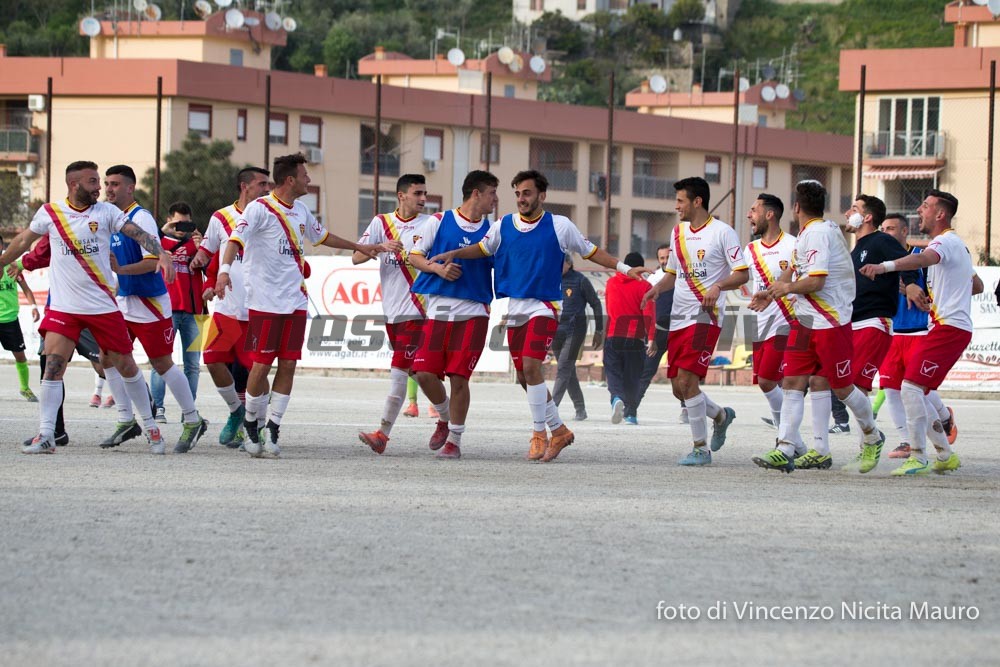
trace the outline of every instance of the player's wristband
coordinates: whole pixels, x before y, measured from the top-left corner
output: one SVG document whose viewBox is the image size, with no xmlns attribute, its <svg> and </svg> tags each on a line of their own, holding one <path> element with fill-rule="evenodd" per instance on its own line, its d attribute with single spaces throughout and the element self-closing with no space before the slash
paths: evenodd
<svg viewBox="0 0 1000 667">
<path fill-rule="evenodd" d="M 632 267 L 628 265 L 621 261 L 619 261 L 616 266 L 616 270 L 620 273 L 624 274 L 628 274 Z"/>
<path fill-rule="evenodd" d="M 891 273 L 896 271 L 895 262 L 893 261 L 885 261 L 881 263 L 881 265 L 885 271 L 885 273 Z"/>
<path fill-rule="evenodd" d="M 15 265 L 19 271 L 23 271 L 24 270 L 23 263 L 21 259 L 17 259 L 15 262 Z"/>
<path fill-rule="evenodd" d="M 230 273 L 231 265 L 231 264 L 226 263 L 228 264 L 221 264 L 219 268 L 218 273 L 220 275 L 225 273 L 226 274 Z"/>
</svg>

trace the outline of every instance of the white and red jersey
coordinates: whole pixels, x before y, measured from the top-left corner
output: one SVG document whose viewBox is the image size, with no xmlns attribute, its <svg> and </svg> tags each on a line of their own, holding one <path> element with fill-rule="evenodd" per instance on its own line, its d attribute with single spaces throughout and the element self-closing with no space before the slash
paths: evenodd
<svg viewBox="0 0 1000 667">
<path fill-rule="evenodd" d="M 288 314 L 300 310 L 306 310 L 308 303 L 304 271 L 304 240 L 308 240 L 314 245 L 320 245 L 330 234 L 299 199 L 290 204 L 281 201 L 273 192 L 250 203 L 239 220 L 229 240 L 242 248 L 248 309 L 279 314 Z"/>
<path fill-rule="evenodd" d="M 200 247 L 210 254 L 220 253 L 224 256 L 231 236 L 243 212 L 238 205 L 238 201 L 212 214 Z M 243 253 L 240 247 L 231 266 L 229 273 L 232 290 L 223 298 L 215 301 L 215 312 L 242 321 L 248 321 L 247 296 L 243 263 Z"/>
<path fill-rule="evenodd" d="M 930 321 L 929 327 L 945 325 L 972 332 L 973 328 L 971 317 L 972 281 L 975 274 L 970 254 L 966 246 L 951 228 L 934 237 L 926 247 L 925 252 L 932 250 L 940 256 L 940 262 L 929 267 L 927 277 L 928 294 L 931 300 Z"/>
<path fill-rule="evenodd" d="M 597 246 L 584 236 L 573 222 L 565 216 L 553 214 L 552 221 L 555 234 L 563 254 L 576 253 L 588 260 L 598 250 Z M 558 319 L 563 301 L 543 301 L 531 298 L 509 298 L 507 314 L 508 320 L 523 323 L 535 317 L 549 317 Z M 488 255 L 494 255 L 502 244 L 501 231 L 502 218 L 492 223 L 486 235 L 480 243 L 480 248 Z M 525 220 L 518 212 L 511 215 L 514 230 L 526 234 L 537 228 L 540 217 L 533 221 Z"/>
<path fill-rule="evenodd" d="M 157 296 L 115 295 L 118 306 L 127 321 L 137 323 L 153 323 L 172 316 L 172 307 L 169 292 Z M 131 221 L 141 229 L 155 239 L 159 237 L 159 231 L 155 220 L 150 212 L 141 208 L 131 216 Z M 150 258 L 159 259 L 156 255 L 151 254 L 143 248 L 143 261 Z"/>
<path fill-rule="evenodd" d="M 36 213 L 29 226 L 34 233 L 49 237 L 51 250 L 49 302 L 49 309 L 74 314 L 100 314 L 117 311 L 118 305 L 115 297 L 116 283 L 110 264 L 110 238 L 113 233 L 120 231 L 127 221 L 124 213 L 114 205 L 102 201 L 83 209 L 76 208 L 67 200 L 43 205 Z"/>
<path fill-rule="evenodd" d="M 744 260 L 749 268 L 752 293 L 764 291 L 782 275 L 792 264 L 792 256 L 797 238 L 782 231 L 774 242 L 769 245 L 761 238 L 748 244 L 744 250 Z M 785 335 L 790 331 L 790 326 L 795 319 L 794 308 L 794 294 L 772 301 L 763 311 L 756 313 L 757 323 L 757 341 L 761 342 L 779 334 Z"/>
<path fill-rule="evenodd" d="M 400 253 L 379 253 L 379 265 L 383 310 L 388 324 L 426 318 L 426 296 L 412 293 L 410 289 L 420 272 L 409 263 L 409 252 L 423 239 L 427 226 L 434 223 L 435 218 L 426 214 L 418 214 L 408 219 L 401 218 L 397 210 L 391 213 L 375 216 L 359 240 L 358 244 L 379 244 L 394 240 L 400 241 L 404 247 Z"/>
<path fill-rule="evenodd" d="M 665 271 L 676 275 L 670 330 L 677 331 L 695 324 L 700 319 L 704 322 L 706 317 L 714 324 L 721 326 L 721 315 L 725 313 L 726 291 L 720 294 L 715 307 L 711 313 L 702 312 L 702 300 L 712 286 L 730 276 L 732 272 L 747 269 L 738 235 L 731 226 L 711 216 L 701 227 L 693 228 L 690 222 L 683 222 L 674 227 L 673 234 L 672 251 Z"/>
<path fill-rule="evenodd" d="M 825 276 L 826 280 L 822 289 L 810 294 L 798 294 L 795 303 L 796 317 L 803 326 L 812 329 L 831 329 L 850 323 L 852 314 L 856 288 L 855 270 L 846 241 L 838 225 L 832 221 L 815 218 L 805 223 L 799 233 L 793 255 L 793 266 L 796 279 L 801 279 L 810 276 Z"/>
</svg>

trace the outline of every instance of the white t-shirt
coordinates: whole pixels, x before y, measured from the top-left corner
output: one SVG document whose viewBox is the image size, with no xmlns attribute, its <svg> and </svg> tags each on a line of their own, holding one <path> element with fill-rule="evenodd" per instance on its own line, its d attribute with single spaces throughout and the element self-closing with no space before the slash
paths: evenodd
<svg viewBox="0 0 1000 667">
<path fill-rule="evenodd" d="M 810 294 L 798 295 L 795 303 L 797 320 L 804 326 L 813 329 L 830 329 L 850 323 L 856 289 L 855 269 L 845 239 L 838 225 L 831 221 L 817 218 L 807 222 L 800 231 L 793 255 L 794 272 L 797 279 L 813 276 L 827 276 L 822 290 Z"/>
<path fill-rule="evenodd" d="M 733 271 L 747 269 L 738 235 L 731 226 L 711 216 L 705 224 L 695 230 L 689 222 L 682 222 L 674 228 L 672 248 L 666 271 L 677 276 L 671 313 L 670 331 L 677 331 L 697 323 L 710 321 L 722 326 L 720 315 L 725 313 L 726 291 L 720 294 L 712 313 L 702 312 L 701 303 L 705 293 L 715 284 L 729 277 Z"/>
<path fill-rule="evenodd" d="M 232 287 L 231 292 L 225 295 L 225 298 L 215 300 L 214 312 L 242 321 L 248 321 L 246 279 L 243 263 L 243 254 L 240 250 L 232 263 L 229 274 Z M 236 202 L 215 212 L 211 217 L 200 247 L 210 254 L 221 253 L 220 258 L 225 254 L 230 238 L 242 213 Z"/>
<path fill-rule="evenodd" d="M 116 295 L 116 301 L 126 320 L 135 323 L 153 323 L 172 316 L 172 307 L 168 291 L 161 295 L 153 297 L 146 297 L 134 295 L 124 296 Z M 131 221 L 154 238 L 158 238 L 158 228 L 155 220 L 149 211 L 143 209 L 136 212 L 132 217 Z M 159 259 L 142 248 L 143 252 L 142 260 L 150 258 Z"/>
<path fill-rule="evenodd" d="M 744 250 L 745 263 L 749 266 L 752 293 L 764 291 L 790 266 L 797 237 L 781 232 L 775 242 L 769 246 L 761 238 L 749 243 Z M 787 335 L 795 318 L 794 309 L 794 294 L 769 303 L 766 309 L 756 314 L 757 326 L 757 342 L 764 341 L 776 335 Z"/>
<path fill-rule="evenodd" d="M 489 317 L 490 312 L 489 305 L 470 300 L 432 294 L 427 294 L 427 318 L 438 321 L 459 321 L 466 320 L 476 317 Z M 409 252 L 429 258 L 433 244 L 440 226 L 442 214 L 435 214 L 424 226 L 424 234 Z M 471 221 L 461 215 L 456 208 L 453 212 L 455 221 L 462 230 L 472 233 L 479 231 L 487 219 L 483 218 L 478 221 Z M 465 247 L 463 243 L 459 247 Z"/>
<path fill-rule="evenodd" d="M 34 233 L 49 236 L 51 251 L 49 282 L 50 309 L 67 313 L 96 315 L 117 311 L 118 305 L 115 297 L 116 283 L 110 264 L 110 235 L 120 230 L 128 220 L 122 211 L 110 203 L 100 202 L 81 210 L 72 206 L 68 200 L 44 205 L 37 211 L 30 224 L 30 228 Z"/>
<path fill-rule="evenodd" d="M 544 301 L 528 298 L 509 298 L 507 320 L 510 326 L 521 326 L 533 317 L 550 317 L 558 319 L 561 308 L 561 300 L 553 301 Z M 563 253 L 577 253 L 586 260 L 597 251 L 597 247 L 585 237 L 571 220 L 564 216 L 552 214 L 552 219 L 555 233 Z M 501 219 L 494 222 L 480 244 L 481 249 L 488 255 L 495 255 L 501 244 Z M 513 223 L 518 232 L 529 233 L 537 228 L 537 223 L 540 219 L 530 222 L 523 219 L 519 214 L 515 213 L 512 217 Z"/>
<path fill-rule="evenodd" d="M 409 253 L 422 239 L 426 233 L 425 228 L 434 223 L 435 217 L 425 214 L 418 214 L 410 219 L 401 219 L 396 211 L 389 214 L 375 216 L 358 242 L 362 244 L 378 244 L 397 239 L 404 245 L 401 253 L 379 253 L 379 268 L 382 291 L 382 306 L 387 322 L 392 323 L 425 319 L 427 306 L 426 297 L 411 292 L 410 288 L 420 273 L 408 261 Z"/>
<path fill-rule="evenodd" d="M 230 239 L 243 248 L 247 306 L 253 310 L 278 314 L 287 314 L 307 308 L 308 300 L 304 275 L 304 238 L 318 246 L 329 236 L 329 232 L 316 219 L 299 199 L 288 205 L 271 193 L 250 203 L 238 221 Z"/>
<path fill-rule="evenodd" d="M 924 251 L 932 250 L 940 256 L 940 262 L 929 267 L 927 279 L 927 287 L 931 302 L 929 329 L 940 324 L 950 326 L 972 332 L 973 328 L 971 317 L 972 283 L 974 272 L 970 253 L 965 245 L 954 231 L 950 229 L 933 238 Z"/>
</svg>

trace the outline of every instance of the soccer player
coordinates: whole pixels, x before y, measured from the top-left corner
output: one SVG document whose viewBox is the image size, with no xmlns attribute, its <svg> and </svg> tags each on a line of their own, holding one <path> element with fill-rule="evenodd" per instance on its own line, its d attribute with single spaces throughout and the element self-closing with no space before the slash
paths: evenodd
<svg viewBox="0 0 1000 667">
<path fill-rule="evenodd" d="M 485 346 L 489 325 L 489 309 L 493 298 L 492 275 L 493 261 L 485 258 L 438 262 L 434 256 L 449 250 L 476 246 L 488 230 L 488 215 L 496 208 L 498 179 L 487 171 L 475 170 L 467 174 L 462 186 L 463 202 L 458 208 L 442 213 L 425 226 L 423 238 L 409 253 L 410 263 L 422 273 L 413 284 L 412 293 L 427 295 L 427 317 L 412 369 L 422 390 L 440 415 L 428 446 L 442 459 L 459 459 L 470 401 L 469 380 Z M 449 377 L 450 399 L 443 382 L 445 376 Z"/>
<path fill-rule="evenodd" d="M 252 350 L 253 363 L 247 385 L 244 428 L 248 437 L 245 449 L 252 457 L 280 457 L 279 429 L 290 398 L 296 364 L 305 338 L 307 297 L 304 258 L 304 240 L 316 245 L 360 251 L 370 255 L 397 250 L 401 244 L 360 245 L 329 233 L 299 199 L 308 192 L 309 177 L 306 168 L 306 158 L 300 154 L 276 157 L 271 171 L 275 186 L 269 194 L 250 203 L 239 218 L 222 258 L 215 289 L 217 298 L 224 299 L 232 287 L 231 272 L 238 253 L 242 249 L 249 321 L 247 334 Z M 273 384 L 269 387 L 268 376 L 276 358 L 278 362 Z M 268 438 L 261 438 L 259 421 L 266 419 Z"/>
<path fill-rule="evenodd" d="M 796 444 L 801 441 L 799 430 L 803 418 L 805 390 L 825 391 L 830 388 L 847 405 L 858 421 L 864 435 L 862 452 L 855 461 L 860 472 L 870 472 L 877 464 L 885 437 L 875 426 L 869 399 L 853 384 L 854 374 L 851 367 L 853 333 L 850 322 L 855 292 L 854 267 L 843 235 L 837 223 L 822 218 L 828 192 L 818 181 L 806 180 L 796 184 L 793 211 L 800 229 L 789 269 L 764 292 L 755 294 L 751 301 L 751 308 L 758 309 L 768 301 L 796 294 L 796 323 L 792 326 L 784 356 L 783 400 L 775 449 L 752 460 L 760 467 L 790 472 L 796 468 Z M 820 457 L 810 457 L 809 467 L 828 468 L 833 464 L 828 452 L 818 452 Z M 825 423 L 814 426 L 814 438 L 829 427 Z M 789 280 L 793 272 L 796 278 L 793 283 Z"/>
<path fill-rule="evenodd" d="M 383 453 L 405 398 L 407 385 L 426 319 L 426 297 L 410 290 L 420 273 L 408 261 L 409 252 L 424 238 L 426 226 L 436 221 L 430 216 L 422 213 L 426 203 L 427 191 L 425 176 L 418 174 L 405 174 L 398 179 L 396 189 L 398 206 L 393 212 L 375 216 L 358 243 L 380 243 L 397 240 L 403 245 L 399 252 L 380 254 L 379 270 L 386 330 L 393 354 L 390 366 L 389 392 L 385 400 L 379 428 L 373 432 L 359 432 L 359 439 L 379 455 Z M 351 258 L 355 265 L 369 261 L 369 255 L 356 251 Z"/>
<path fill-rule="evenodd" d="M 144 231 L 115 206 L 99 201 L 101 179 L 95 163 L 77 160 L 66 167 L 67 198 L 63 201 L 45 204 L 38 210 L 28 228 L 17 236 L 0 258 L 0 269 L 13 262 L 39 237 L 48 235 L 52 249 L 50 272 L 50 304 L 39 330 L 45 338 L 46 369 L 40 392 L 40 432 L 22 451 L 27 454 L 50 454 L 55 452 L 54 433 L 55 421 L 62 399 L 63 389 L 61 381 L 81 329 L 89 328 L 122 377 L 128 396 L 142 419 L 153 454 L 164 454 L 165 446 L 153 418 L 147 386 L 132 356 L 132 342 L 114 294 L 110 247 L 111 235 L 118 231 L 140 244 L 147 253 L 158 257 L 157 264 L 169 282 L 175 278 L 170 254 L 164 252 L 155 236 Z"/>
<path fill-rule="evenodd" d="M 547 388 L 542 372 L 542 365 L 556 331 L 561 303 L 561 276 L 565 253 L 574 252 L 598 264 L 629 274 L 636 279 L 649 272 L 642 265 L 633 269 L 591 243 L 568 218 L 543 211 L 549 180 L 537 170 L 526 170 L 515 175 L 511 182 L 517 205 L 518 214 L 509 214 L 493 224 L 478 244 L 440 254 L 431 261 L 444 261 L 446 265 L 454 259 L 492 256 L 494 261 L 494 280 L 497 297 L 510 297 L 507 319 L 507 341 L 519 384 L 526 390 L 532 422 L 528 459 L 549 462 L 574 441 L 574 435 L 563 422 Z"/>
<path fill-rule="evenodd" d="M 205 363 L 220 396 L 227 406 L 230 414 L 218 437 L 221 445 L 237 447 L 242 439 L 240 435 L 245 415 L 245 407 L 239 396 L 231 365 L 235 363 L 249 369 L 254 365 L 245 341 L 249 317 L 246 303 L 246 291 L 242 252 L 238 248 L 229 271 L 232 292 L 227 299 L 221 299 L 216 303 L 203 355 Z M 215 253 L 224 255 L 237 222 L 250 203 L 267 194 L 270 186 L 268 170 L 257 167 L 247 167 L 238 172 L 237 181 L 239 196 L 235 202 L 213 213 L 198 251 L 191 263 L 192 270 L 207 267 Z"/>
<path fill-rule="evenodd" d="M 30 402 L 38 402 L 37 398 L 29 386 L 29 372 L 25 350 L 25 344 L 18 317 L 20 309 L 17 288 L 21 289 L 32 308 L 32 320 L 38 323 L 40 316 L 34 295 L 22 275 L 11 276 L 8 271 L 1 271 L 0 276 L 0 346 L 13 354 L 20 387 L 20 395 Z M 6 245 L 0 238 L 0 247 L 6 249 Z"/>
<path fill-rule="evenodd" d="M 872 279 L 882 274 L 928 268 L 927 285 L 930 298 L 930 327 L 926 336 L 921 337 L 906 368 L 901 391 L 910 437 L 911 454 L 903 464 L 891 473 L 896 476 L 923 475 L 931 470 L 941 473 L 957 470 L 961 464 L 958 456 L 952 451 L 936 411 L 925 399 L 927 392 L 938 388 L 948 372 L 961 357 L 972 336 L 971 297 L 983 291 L 983 283 L 974 270 L 968 249 L 951 227 L 958 208 L 958 200 L 950 193 L 932 189 L 918 209 L 920 231 L 933 237 L 924 251 L 898 260 L 862 266 L 861 274 Z M 928 436 L 938 454 L 932 466 L 925 450 Z"/>
<path fill-rule="evenodd" d="M 130 337 L 138 340 L 146 352 L 152 367 L 161 376 L 182 409 L 182 433 L 174 449 L 174 453 L 185 453 L 191 450 L 207 429 L 208 423 L 198 413 L 190 387 L 184 373 L 174 364 L 172 356 L 175 331 L 170 300 L 163 277 L 157 270 L 157 258 L 131 238 L 120 233 L 111 236 L 111 249 L 116 260 L 114 268 L 118 276 L 117 302 L 124 316 Z M 134 200 L 135 174 L 130 166 L 114 165 L 105 172 L 106 200 L 123 212 L 129 221 L 154 238 L 159 235 L 154 217 Z M 102 353 L 102 365 L 118 410 L 118 423 L 113 434 L 101 443 L 102 448 L 116 447 L 141 433 L 128 398 L 122 377 L 109 355 Z"/>
<path fill-rule="evenodd" d="M 753 294 L 766 291 L 790 266 L 795 245 L 796 237 L 784 233 L 780 226 L 780 221 L 784 211 L 783 202 L 775 195 L 761 193 L 747 214 L 752 234 L 760 238 L 748 244 L 744 250 L 744 260 L 749 267 Z M 757 334 L 753 344 L 753 382 L 759 386 L 770 406 L 774 425 L 779 425 L 783 394 L 781 386 L 782 362 L 791 326 L 795 320 L 794 305 L 790 299 L 786 297 L 773 300 L 756 316 Z"/>
<path fill-rule="evenodd" d="M 674 288 L 668 347 L 668 372 L 674 395 L 685 403 L 693 440 L 693 450 L 678 462 L 681 466 L 697 466 L 711 464 L 711 452 L 724 446 L 727 429 L 736 416 L 733 408 L 717 406 L 700 388 L 720 334 L 725 310 L 726 292 L 746 283 L 749 277 L 738 236 L 733 228 L 708 214 L 710 191 L 707 182 L 699 177 L 689 177 L 675 182 L 676 198 L 675 208 L 681 222 L 673 228 L 672 250 L 664 279 L 650 288 L 644 300 L 654 299 L 667 290 Z M 706 416 L 714 421 L 710 452 L 708 442 Z"/>
</svg>

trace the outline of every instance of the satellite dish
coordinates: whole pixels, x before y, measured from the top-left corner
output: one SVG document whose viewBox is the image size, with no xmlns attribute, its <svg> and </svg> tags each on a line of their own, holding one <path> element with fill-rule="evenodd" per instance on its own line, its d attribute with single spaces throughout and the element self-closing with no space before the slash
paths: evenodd
<svg viewBox="0 0 1000 667">
<path fill-rule="evenodd" d="M 543 57 L 536 55 L 529 59 L 529 67 L 533 73 L 540 75 L 546 70 L 547 65 Z"/>
<path fill-rule="evenodd" d="M 974 4 L 982 6 L 986 6 L 988 4 L 988 0 L 973 0 Z"/>
<path fill-rule="evenodd" d="M 750 84 L 749 80 L 745 77 L 740 77 L 739 82 L 739 92 L 746 92 L 750 88 Z"/>
<path fill-rule="evenodd" d="M 280 30 L 282 26 L 282 20 L 280 15 L 273 11 L 267 13 L 265 16 L 265 24 L 268 29 L 274 31 Z"/>
<path fill-rule="evenodd" d="M 657 94 L 661 94 L 665 92 L 667 88 L 667 80 L 661 75 L 657 74 L 650 77 L 649 81 L 650 89 Z"/>
<path fill-rule="evenodd" d="M 790 89 L 786 84 L 782 83 L 775 86 L 775 91 L 777 98 L 784 100 L 790 96 Z"/>
<path fill-rule="evenodd" d="M 762 99 L 766 102 L 773 102 L 776 97 L 776 92 L 773 87 L 768 85 L 761 88 L 760 94 Z"/>
<path fill-rule="evenodd" d="M 450 49 L 447 53 L 447 59 L 450 64 L 456 67 L 460 67 L 465 62 L 466 58 L 465 53 L 458 47 Z"/>
<path fill-rule="evenodd" d="M 520 72 L 523 68 L 523 58 L 519 55 L 515 55 L 514 59 L 510 62 L 508 66 L 511 72 L 515 73 Z"/>
<path fill-rule="evenodd" d="M 256 17 L 246 16 L 244 21 L 244 25 L 248 27 L 255 27 L 260 25 L 260 19 Z"/>
<path fill-rule="evenodd" d="M 148 4 L 147 0 L 133 0 L 132 4 L 135 10 L 140 13 L 144 12 L 147 8 Z"/>
<path fill-rule="evenodd" d="M 197 0 L 193 7 L 196 14 L 203 19 L 207 19 L 213 12 L 211 4 L 206 0 Z"/>
<path fill-rule="evenodd" d="M 805 100 L 806 94 L 804 90 L 800 88 L 796 88 L 791 92 L 793 97 L 796 101 L 801 102 Z"/>
<path fill-rule="evenodd" d="M 678 26 L 673 32 L 673 41 L 680 42 L 683 38 L 683 34 L 682 30 Z"/>
<path fill-rule="evenodd" d="M 215 0 L 216 4 L 221 8 L 225 8 L 230 6 L 231 5 L 233 0 Z"/>
<path fill-rule="evenodd" d="M 766 80 L 770 80 L 774 79 L 776 75 L 776 71 L 772 65 L 768 64 L 763 67 L 761 73 Z"/>
<path fill-rule="evenodd" d="M 226 11 L 224 19 L 227 27 L 231 29 L 239 29 L 243 27 L 245 23 L 245 17 L 239 9 L 233 8 Z"/>
<path fill-rule="evenodd" d="M 286 32 L 294 32 L 297 28 L 297 23 L 295 19 L 291 17 L 285 17 L 282 22 L 282 26 Z"/>
<path fill-rule="evenodd" d="M 83 19 L 80 23 L 80 30 L 89 37 L 93 38 L 100 34 L 101 30 L 101 25 L 99 20 L 92 16 L 90 16 Z"/>
<path fill-rule="evenodd" d="M 500 48 L 497 52 L 497 57 L 500 63 L 505 65 L 509 65 L 513 62 L 515 55 L 514 51 L 509 47 L 505 46 Z"/>
<path fill-rule="evenodd" d="M 989 10 L 994 18 L 1000 16 L 1000 0 L 990 0 L 987 4 Z"/>
<path fill-rule="evenodd" d="M 154 4 L 148 4 L 144 11 L 144 15 L 149 21 L 156 22 L 160 20 L 162 16 L 162 10 L 158 5 Z"/>
</svg>

